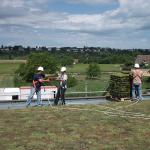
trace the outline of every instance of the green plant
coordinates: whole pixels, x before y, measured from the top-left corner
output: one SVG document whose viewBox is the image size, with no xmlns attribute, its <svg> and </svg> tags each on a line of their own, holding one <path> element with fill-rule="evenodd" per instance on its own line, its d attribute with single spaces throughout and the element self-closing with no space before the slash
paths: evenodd
<svg viewBox="0 0 150 150">
<path fill-rule="evenodd" d="M 100 68 L 98 65 L 99 64 L 92 63 L 91 65 L 90 63 L 86 73 L 88 78 L 91 78 L 98 77 L 100 74 L 101 73 Z"/>
<path fill-rule="evenodd" d="M 43 72 L 48 73 L 55 73 L 58 68 L 58 63 L 55 58 L 52 57 L 46 52 L 42 53 L 34 53 L 30 54 L 28 58 L 27 59 L 27 63 L 25 64 L 21 64 L 19 68 L 16 72 L 16 75 L 17 73 L 19 78 L 20 76 L 21 80 L 26 81 L 28 82 L 32 80 L 32 77 L 33 75 L 36 71 L 39 66 L 43 66 L 45 71 Z"/>
<path fill-rule="evenodd" d="M 69 76 L 68 79 L 67 84 L 69 88 L 72 87 L 76 86 L 77 84 L 77 79 L 75 77 Z"/>
</svg>

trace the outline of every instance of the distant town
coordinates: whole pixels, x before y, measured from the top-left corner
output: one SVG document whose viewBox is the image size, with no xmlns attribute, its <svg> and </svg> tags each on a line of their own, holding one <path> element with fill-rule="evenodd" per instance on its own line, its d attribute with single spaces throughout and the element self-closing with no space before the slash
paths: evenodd
<svg viewBox="0 0 150 150">
<path fill-rule="evenodd" d="M 101 47 L 90 47 L 86 46 L 80 47 L 53 47 L 39 46 L 31 47 L 29 46 L 25 47 L 20 45 L 12 46 L 7 46 L 1 45 L 0 50 L 2 52 L 11 51 L 9 52 L 17 50 L 18 51 L 48 51 L 52 52 L 59 51 L 74 52 L 83 52 L 81 53 L 87 52 L 91 52 L 98 53 L 102 51 L 150 51 L 150 49 L 141 49 L 139 48 L 140 49 L 135 48 L 137 49 L 132 48 L 134 49 L 121 49 L 115 48 L 103 47 L 105 48 Z"/>
<path fill-rule="evenodd" d="M 143 58 L 143 55 L 150 55 L 150 49 L 120 49 L 105 47 L 106 48 L 100 47 L 90 47 L 86 46 L 80 47 L 48 47 L 44 46 L 40 47 L 39 46 L 31 47 L 29 46 L 25 47 L 20 45 L 12 46 L 7 46 L 1 45 L 0 48 L 0 59 L 26 59 L 26 55 L 27 56 L 31 53 L 47 52 L 48 53 L 53 56 L 61 59 L 65 57 L 65 58 L 75 60 L 75 59 L 80 63 L 89 63 L 93 62 L 101 64 L 116 64 L 118 63 L 123 64 L 127 63 L 128 64 L 132 64 L 136 61 L 137 57 L 140 59 L 140 63 L 141 63 L 141 59 L 144 62 L 141 58 L 142 57 Z M 145 59 L 149 61 L 149 56 Z M 139 58 L 139 55 L 141 55 L 140 58 Z"/>
</svg>

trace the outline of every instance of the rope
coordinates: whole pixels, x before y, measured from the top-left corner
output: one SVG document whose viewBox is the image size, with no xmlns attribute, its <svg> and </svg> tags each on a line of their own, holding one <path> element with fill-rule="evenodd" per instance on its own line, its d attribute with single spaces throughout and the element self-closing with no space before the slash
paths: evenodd
<svg viewBox="0 0 150 150">
<path fill-rule="evenodd" d="M 127 111 L 120 110 L 118 109 L 122 108 L 124 107 L 123 106 L 115 108 L 111 108 L 106 106 L 103 107 L 107 109 L 108 110 L 99 110 L 93 109 L 95 110 L 91 109 L 87 109 L 75 108 L 76 107 L 72 108 L 74 107 L 69 108 L 59 107 L 60 108 L 58 109 L 58 107 L 52 107 L 57 109 L 56 110 L 60 110 L 60 109 L 65 110 L 71 110 L 75 111 L 73 110 L 77 111 L 75 110 L 82 111 L 92 111 L 96 112 L 103 113 L 108 116 L 111 117 L 117 117 L 117 116 L 125 118 L 127 117 L 128 118 L 132 118 L 137 119 L 137 118 L 146 120 L 150 120 L 150 115 L 148 115 L 140 113 L 127 112 Z M 134 105 L 138 103 L 140 101 L 137 101 L 132 104 L 125 106 L 124 108 L 127 108 Z"/>
</svg>

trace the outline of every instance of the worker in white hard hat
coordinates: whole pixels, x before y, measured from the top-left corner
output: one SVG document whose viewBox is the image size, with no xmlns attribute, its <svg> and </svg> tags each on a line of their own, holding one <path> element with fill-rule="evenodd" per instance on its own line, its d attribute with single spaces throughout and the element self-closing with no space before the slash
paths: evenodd
<svg viewBox="0 0 150 150">
<path fill-rule="evenodd" d="M 40 106 L 42 105 L 41 100 L 41 87 L 44 82 L 48 82 L 50 81 L 49 79 L 45 80 L 44 78 L 45 78 L 44 72 L 44 68 L 41 66 L 40 65 L 37 69 L 38 72 L 35 74 L 34 74 L 33 78 L 32 85 L 29 97 L 28 98 L 26 104 L 26 106 L 29 106 L 31 103 L 33 97 L 36 92 L 37 98 L 37 105 Z"/>
<path fill-rule="evenodd" d="M 59 84 L 56 96 L 54 103 L 54 105 L 57 105 L 60 97 L 61 97 L 62 105 L 65 105 L 65 94 L 67 87 L 67 81 L 68 77 L 66 73 L 66 67 L 62 67 L 60 70 L 61 73 L 60 74 L 58 78 L 58 79 L 60 82 L 60 84 Z"/>
<path fill-rule="evenodd" d="M 142 80 L 143 72 L 140 68 L 140 65 L 137 63 L 134 64 L 134 68 L 131 72 L 132 78 L 132 100 L 142 100 Z"/>
</svg>

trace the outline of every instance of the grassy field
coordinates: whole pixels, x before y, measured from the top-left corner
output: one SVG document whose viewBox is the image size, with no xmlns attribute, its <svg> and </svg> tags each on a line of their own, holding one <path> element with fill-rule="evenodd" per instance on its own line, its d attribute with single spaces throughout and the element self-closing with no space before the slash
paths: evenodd
<svg viewBox="0 0 150 150">
<path fill-rule="evenodd" d="M 0 87 L 14 87 L 14 75 L 10 75 L 6 74 L 8 75 L 0 75 Z"/>
<path fill-rule="evenodd" d="M 100 70 L 103 72 L 119 72 L 121 70 L 120 65 L 121 64 L 99 64 Z M 68 67 L 68 72 L 76 73 L 85 74 L 86 71 L 88 67 L 88 64 L 77 64 L 73 66 L 69 68 Z"/>
<path fill-rule="evenodd" d="M 109 78 L 111 73 L 118 72 L 120 71 L 120 64 L 99 64 L 102 73 L 99 80 L 85 80 L 85 75 L 88 64 L 77 64 L 73 66 L 68 68 L 67 67 L 67 72 L 70 73 L 78 73 L 76 76 L 76 77 L 78 81 L 78 85 L 72 88 L 68 88 L 67 92 L 74 91 L 85 91 L 85 87 L 87 83 L 87 90 L 90 91 L 98 91 L 105 90 L 108 85 Z M 0 87 L 14 87 L 14 73 L 21 63 L 25 63 L 27 61 L 23 60 L 0 60 Z M 149 83 L 144 82 L 143 87 L 144 89 L 149 87 Z"/>
<path fill-rule="evenodd" d="M 17 110 L 0 110 L 1 117 L 0 118 L 0 149 L 3 150 L 148 150 L 150 146 L 150 108 L 150 101 L 146 101 L 134 104 L 130 102 L 117 103 L 117 102 L 105 104 L 106 105 L 78 105 L 74 106 L 42 107 L 37 107 L 25 109 Z M 121 111 L 115 110 L 111 113 L 115 116 L 108 115 L 107 111 L 113 109 L 120 108 Z"/>
<path fill-rule="evenodd" d="M 76 73 L 80 74 L 75 77 L 78 79 L 78 85 L 72 88 L 70 88 L 66 91 L 68 92 L 73 91 L 77 92 L 75 91 L 85 91 L 85 90 L 87 86 L 87 91 L 102 91 L 106 90 L 107 86 L 108 88 L 108 83 L 110 75 L 110 73 L 117 72 L 121 71 L 120 64 L 99 64 L 100 69 L 101 71 L 101 75 L 99 80 L 85 80 L 85 76 L 87 68 L 88 68 L 88 64 L 77 64 L 72 67 L 69 67 L 68 70 L 69 73 Z M 84 77 L 82 78 L 81 76 L 83 75 Z M 102 95 L 102 93 L 98 94 L 101 95 Z"/>
<path fill-rule="evenodd" d="M 18 63 L 11 63 L 13 64 L 9 63 L 0 63 L 0 75 L 3 74 L 9 74 L 13 75 L 18 67 L 19 67 L 20 64 Z"/>
<path fill-rule="evenodd" d="M 13 81 L 14 79 L 14 74 L 16 70 L 19 66 L 21 63 L 25 63 L 25 60 L 0 60 L 0 87 L 13 87 L 14 85 Z M 85 73 L 88 66 L 87 64 L 78 64 L 68 68 L 68 73 L 77 73 L 81 74 L 77 76 L 78 81 L 78 85 L 75 87 L 68 89 L 68 91 L 85 91 Z M 86 82 L 88 85 L 88 91 L 92 91 L 95 90 L 99 91 L 100 90 L 105 90 L 103 89 L 107 86 L 107 82 L 109 79 L 109 73 L 108 75 L 104 74 L 106 75 L 101 75 L 101 79 L 99 80 L 87 80 Z M 102 72 L 106 72 L 119 71 L 120 69 L 120 65 L 114 64 L 102 64 L 98 65 L 100 66 Z M 83 78 L 81 77 L 84 76 Z"/>
<path fill-rule="evenodd" d="M 72 92 L 82 92 L 89 91 L 87 92 L 96 91 L 104 91 L 106 90 L 108 86 L 108 82 L 110 77 L 108 74 L 102 74 L 99 80 L 92 80 L 78 79 L 78 84 L 75 86 L 67 89 L 67 90 L 66 97 L 67 96 L 71 95 L 70 96 L 72 95 L 68 94 L 67 93 L 74 91 Z M 100 96 L 104 94 L 105 93 L 94 93 L 95 96 Z M 76 93 L 76 96 L 86 96 L 87 94 L 81 94 L 77 95 Z M 89 94 L 87 95 L 90 96 L 94 96 L 90 94 Z"/>
<path fill-rule="evenodd" d="M 16 63 L 14 64 L 18 63 L 20 64 L 21 63 L 26 63 L 26 60 L 19 60 L 15 59 L 17 60 L 0 60 L 0 63 L 10 63 L 8 64 Z"/>
<path fill-rule="evenodd" d="M 24 62 L 25 61 L 17 60 L 19 61 L 15 60 L 17 61 L 13 60 L 9 61 L 10 60 L 0 60 L 0 87 L 14 87 L 14 75 L 16 70 L 22 62 L 23 64 Z"/>
</svg>

